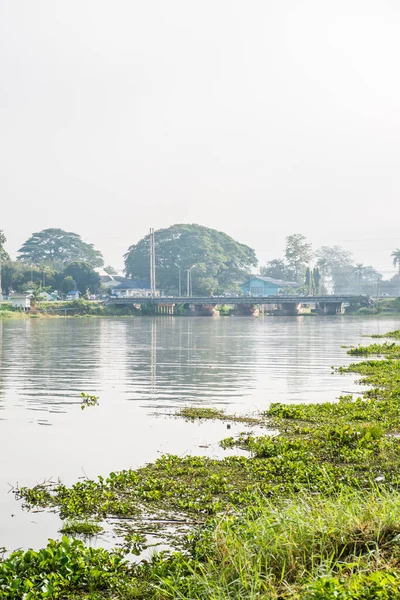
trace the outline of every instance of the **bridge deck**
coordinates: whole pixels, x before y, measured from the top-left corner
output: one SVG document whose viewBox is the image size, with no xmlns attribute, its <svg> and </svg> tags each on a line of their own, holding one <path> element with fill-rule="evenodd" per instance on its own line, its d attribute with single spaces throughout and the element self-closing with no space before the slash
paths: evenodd
<svg viewBox="0 0 400 600">
<path fill-rule="evenodd" d="M 178 296 L 148 297 L 111 298 L 106 302 L 109 304 L 153 304 L 157 305 L 166 304 L 218 305 L 237 305 L 241 304 L 250 305 L 273 304 L 331 304 L 340 303 L 353 304 L 358 303 L 363 305 L 367 305 L 371 303 L 371 298 L 367 296 L 344 295 L 340 296 L 331 295 L 323 296 L 280 296 L 228 296 L 196 297 Z"/>
</svg>

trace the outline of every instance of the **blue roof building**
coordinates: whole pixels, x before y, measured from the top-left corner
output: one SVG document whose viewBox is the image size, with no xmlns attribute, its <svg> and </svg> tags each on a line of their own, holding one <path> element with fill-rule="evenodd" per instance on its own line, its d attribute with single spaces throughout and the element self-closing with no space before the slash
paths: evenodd
<svg viewBox="0 0 400 600">
<path fill-rule="evenodd" d="M 284 288 L 290 287 L 294 288 L 299 287 L 299 283 L 275 279 L 258 275 L 254 275 L 247 281 L 241 285 L 242 294 L 248 296 L 270 296 L 279 294 Z"/>
<path fill-rule="evenodd" d="M 77 290 L 70 290 L 67 294 L 67 300 L 78 300 L 80 296 L 80 292 Z"/>
</svg>

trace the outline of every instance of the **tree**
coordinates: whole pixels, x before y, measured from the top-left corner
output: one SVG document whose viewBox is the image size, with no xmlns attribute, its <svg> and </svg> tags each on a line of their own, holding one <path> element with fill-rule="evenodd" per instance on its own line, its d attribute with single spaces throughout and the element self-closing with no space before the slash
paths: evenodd
<svg viewBox="0 0 400 600">
<path fill-rule="evenodd" d="M 175 293 L 178 289 L 179 275 L 185 288 L 186 271 L 191 268 L 193 287 L 193 294 L 210 294 L 225 290 L 233 291 L 238 289 L 237 285 L 244 281 L 253 267 L 258 264 L 254 250 L 236 241 L 225 233 L 194 224 L 179 224 L 155 232 L 156 283 L 158 288 Z M 126 274 L 131 277 L 149 279 L 149 235 L 130 247 L 124 257 Z"/>
<path fill-rule="evenodd" d="M 352 289 L 351 287 L 351 293 L 363 294 L 368 295 L 376 295 L 378 286 L 378 281 L 382 280 L 382 275 L 375 269 L 371 266 L 365 266 L 358 264 L 355 269 L 354 272 L 355 279 L 354 284 Z"/>
<path fill-rule="evenodd" d="M 306 268 L 305 277 L 305 286 L 307 290 L 307 292 L 310 296 L 315 295 L 315 286 L 314 275 L 314 271 L 308 267 Z"/>
<path fill-rule="evenodd" d="M 97 292 L 100 286 L 100 277 L 98 273 L 92 269 L 92 267 L 87 262 L 81 261 L 75 261 L 66 266 L 63 272 L 64 280 L 70 277 L 76 285 L 73 289 L 77 289 L 83 295 L 89 292 L 93 293 Z M 71 289 L 67 291 L 71 291 Z"/>
<path fill-rule="evenodd" d="M 283 259 L 273 259 L 267 263 L 265 267 L 261 267 L 260 272 L 261 276 L 269 277 L 280 280 L 293 281 L 295 276 L 291 268 L 287 265 Z"/>
<path fill-rule="evenodd" d="M 4 248 L 4 244 L 5 244 L 7 240 L 3 230 L 0 230 L 0 262 L 2 262 L 6 261 L 10 259 L 8 254 Z"/>
<path fill-rule="evenodd" d="M 77 285 L 74 279 L 73 279 L 70 275 L 65 277 L 61 283 L 61 284 L 60 288 L 63 293 L 66 294 L 71 291 L 77 289 Z"/>
<path fill-rule="evenodd" d="M 393 266 L 398 267 L 398 273 L 400 276 L 400 249 L 398 248 L 392 252 L 391 255 L 391 256 L 393 260 Z"/>
<path fill-rule="evenodd" d="M 0 230 L 0 297 L 2 297 L 2 262 L 10 258 L 4 249 L 4 245 L 6 241 L 6 237 L 3 231 L 4 230 Z"/>
<path fill-rule="evenodd" d="M 43 291 L 41 286 L 42 285 L 38 284 L 34 286 L 30 299 L 31 309 L 35 309 L 38 302 L 42 299 L 42 295 Z"/>
<path fill-rule="evenodd" d="M 312 250 L 312 245 L 308 243 L 306 237 L 300 234 L 294 234 L 286 238 L 286 245 L 285 256 L 289 267 L 293 272 L 296 281 L 299 282 L 304 279 L 305 271 L 306 267 L 311 260 L 313 255 Z"/>
<path fill-rule="evenodd" d="M 324 246 L 317 250 L 315 254 L 317 258 L 316 266 L 320 269 L 322 284 L 325 287 L 330 281 L 333 287 L 335 293 L 345 293 L 351 282 L 354 269 L 351 252 L 344 249 L 339 246 L 335 245 L 331 247 Z"/>
<path fill-rule="evenodd" d="M 363 275 L 364 269 L 364 265 L 361 263 L 357 263 L 354 269 L 354 273 L 356 277 L 357 281 L 357 293 L 360 294 L 361 292 L 361 283 Z"/>
<path fill-rule="evenodd" d="M 321 275 L 318 267 L 315 267 L 313 270 L 313 276 L 315 291 L 316 295 L 319 295 L 321 291 Z"/>
<path fill-rule="evenodd" d="M 56 270 L 45 267 L 41 267 L 29 265 L 16 261 L 7 260 L 2 266 L 2 282 L 4 291 L 8 294 L 12 291 L 23 292 L 34 287 L 35 283 L 40 283 L 43 288 L 46 284 L 52 289 L 57 289 L 63 278 L 63 274 Z"/>
<path fill-rule="evenodd" d="M 102 266 L 104 262 L 101 253 L 91 244 L 84 242 L 78 234 L 55 228 L 49 228 L 33 234 L 22 246 L 18 251 L 19 255 L 18 260 L 30 264 L 64 265 L 71 262 L 79 260 L 85 261 L 92 267 L 98 267 Z"/>
</svg>

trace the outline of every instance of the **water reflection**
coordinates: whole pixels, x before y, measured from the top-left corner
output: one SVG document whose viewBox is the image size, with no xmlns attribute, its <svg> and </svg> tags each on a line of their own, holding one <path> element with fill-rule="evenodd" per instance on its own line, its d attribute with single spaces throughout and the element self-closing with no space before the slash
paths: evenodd
<svg viewBox="0 0 400 600">
<path fill-rule="evenodd" d="M 27 418 L 28 413 L 34 411 L 41 413 L 42 424 L 50 422 L 49 413 L 67 413 L 69 405 L 80 403 L 79 395 L 81 391 L 101 396 L 101 401 L 120 405 L 126 401 L 133 402 L 139 407 L 170 409 L 182 403 L 236 404 L 252 408 L 264 408 L 271 401 L 318 401 L 331 399 L 342 391 L 343 382 L 340 378 L 332 379 L 329 366 L 343 364 L 349 361 L 342 344 L 359 343 L 361 334 L 377 330 L 376 320 L 363 321 L 349 318 L 268 318 L 262 319 L 240 318 L 184 318 L 162 317 L 153 319 L 72 319 L 0 321 L 0 409 L 12 412 L 18 409 L 20 418 Z"/>
</svg>

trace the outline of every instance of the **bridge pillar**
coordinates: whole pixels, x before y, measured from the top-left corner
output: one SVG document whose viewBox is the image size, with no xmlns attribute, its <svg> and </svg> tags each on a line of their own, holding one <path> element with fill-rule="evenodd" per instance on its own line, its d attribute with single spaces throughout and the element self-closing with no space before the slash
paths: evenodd
<svg viewBox="0 0 400 600">
<path fill-rule="evenodd" d="M 297 316 L 299 313 L 301 307 L 301 303 L 295 302 L 289 302 L 285 303 L 279 304 L 275 314 L 279 315 L 288 316 Z"/>
<path fill-rule="evenodd" d="M 201 305 L 195 305 L 195 310 L 197 315 L 200 316 L 207 316 L 212 317 L 219 316 L 219 312 L 216 308 L 216 304 L 203 304 Z"/>
<path fill-rule="evenodd" d="M 259 310 L 259 306 L 255 304 L 238 304 L 237 306 L 236 304 L 235 314 L 236 314 L 240 316 L 252 316 L 256 317 L 259 316 L 260 311 Z"/>
<path fill-rule="evenodd" d="M 342 314 L 343 312 L 343 303 L 341 302 L 323 302 L 318 304 L 318 311 L 320 314 L 327 315 L 331 315 Z"/>
<path fill-rule="evenodd" d="M 174 304 L 170 304 L 162 303 L 164 304 L 159 304 L 155 305 L 154 309 L 156 314 L 163 315 L 171 315 L 171 317 L 174 313 Z"/>
</svg>

